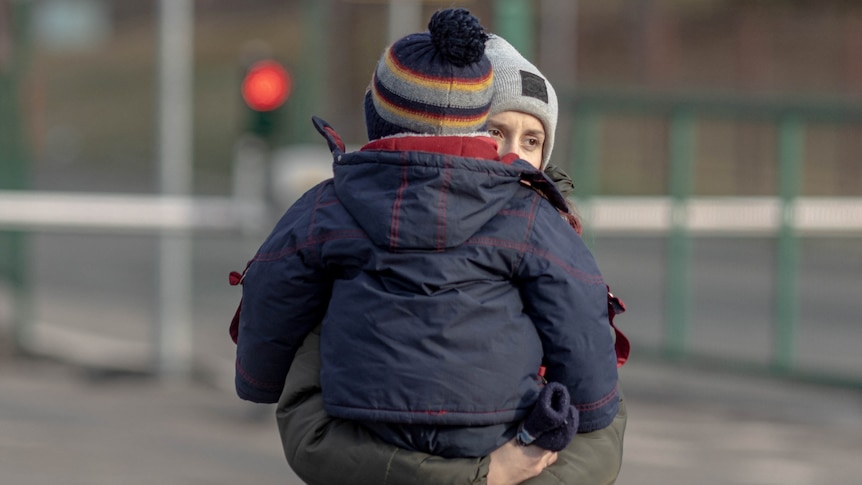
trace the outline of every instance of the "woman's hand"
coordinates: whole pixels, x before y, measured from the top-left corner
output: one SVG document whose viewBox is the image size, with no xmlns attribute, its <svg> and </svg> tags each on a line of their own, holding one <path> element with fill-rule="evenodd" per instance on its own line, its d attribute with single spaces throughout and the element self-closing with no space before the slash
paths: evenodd
<svg viewBox="0 0 862 485">
<path fill-rule="evenodd" d="M 548 451 L 533 445 L 527 446 L 521 446 L 515 440 L 511 440 L 490 454 L 489 472 L 487 478 L 487 485 L 515 485 L 538 475 L 557 460 L 557 452 Z"/>
</svg>

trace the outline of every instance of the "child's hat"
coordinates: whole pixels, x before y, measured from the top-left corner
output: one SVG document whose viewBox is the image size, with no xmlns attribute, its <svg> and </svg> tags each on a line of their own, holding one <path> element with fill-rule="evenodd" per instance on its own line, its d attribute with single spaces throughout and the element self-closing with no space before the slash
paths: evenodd
<svg viewBox="0 0 862 485">
<path fill-rule="evenodd" d="M 558 101 L 554 89 L 537 67 L 528 61 L 510 44 L 499 36 L 490 35 L 486 45 L 486 54 L 494 68 L 494 95 L 491 107 L 490 116 L 506 111 L 518 111 L 535 116 L 542 122 L 545 132 L 545 138 L 542 156 L 542 170 L 547 166 L 553 148 L 555 131 L 558 117 Z"/>
<path fill-rule="evenodd" d="M 484 54 L 487 35 L 477 19 L 466 10 L 459 8 L 438 11 L 431 18 L 426 32 L 407 35 L 387 48 L 377 66 L 365 99 L 366 126 L 369 140 L 401 133 L 415 133 L 444 135 L 473 133 L 485 129 L 494 87 L 491 63 Z"/>
</svg>

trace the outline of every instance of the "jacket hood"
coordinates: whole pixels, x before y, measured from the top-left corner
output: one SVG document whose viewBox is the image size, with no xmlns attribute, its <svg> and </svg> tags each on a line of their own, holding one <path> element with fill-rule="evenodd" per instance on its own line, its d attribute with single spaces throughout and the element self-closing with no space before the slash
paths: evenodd
<svg viewBox="0 0 862 485">
<path fill-rule="evenodd" d="M 392 250 L 441 250 L 460 245 L 473 235 L 502 209 L 521 187 L 520 181 L 525 170 L 536 171 L 525 162 L 508 157 L 500 161 L 492 138 L 477 136 L 406 136 L 386 138 L 370 143 L 359 151 L 335 156 L 334 187 L 339 200 L 376 245 Z"/>
</svg>

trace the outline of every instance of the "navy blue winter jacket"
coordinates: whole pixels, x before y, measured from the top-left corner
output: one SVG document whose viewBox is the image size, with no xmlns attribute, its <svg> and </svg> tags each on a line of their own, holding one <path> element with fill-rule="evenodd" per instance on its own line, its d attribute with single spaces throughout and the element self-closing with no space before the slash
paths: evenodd
<svg viewBox="0 0 862 485">
<path fill-rule="evenodd" d="M 580 433 L 609 426 L 618 409 L 616 356 L 608 325 L 607 289 L 591 252 L 548 200 L 561 204 L 562 198 L 545 175 L 519 159 L 510 165 L 497 160 L 495 148 L 486 138 L 444 136 L 437 147 L 429 137 L 394 138 L 386 150 L 374 143 L 348 154 L 328 126 L 317 119 L 318 128 L 327 138 L 334 155 L 334 177 L 309 190 L 284 214 L 245 271 L 237 345 L 236 386 L 239 397 L 256 402 L 277 402 L 296 351 L 309 332 L 321 322 L 321 380 L 325 410 L 334 417 L 382 422 L 472 426 L 517 422 L 529 412 L 540 390 L 537 372 L 544 361 L 547 380 L 565 384 L 580 415 Z"/>
</svg>

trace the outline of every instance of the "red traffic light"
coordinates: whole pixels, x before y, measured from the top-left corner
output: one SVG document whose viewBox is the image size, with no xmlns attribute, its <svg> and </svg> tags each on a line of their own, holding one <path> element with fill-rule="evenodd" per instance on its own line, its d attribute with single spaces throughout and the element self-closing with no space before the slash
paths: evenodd
<svg viewBox="0 0 862 485">
<path fill-rule="evenodd" d="M 248 69 L 242 82 L 241 91 L 243 99 L 250 108 L 257 111 L 271 111 L 282 105 L 289 95 L 292 87 L 291 79 L 287 71 L 277 62 L 270 60 L 264 60 L 255 63 Z"/>
</svg>

